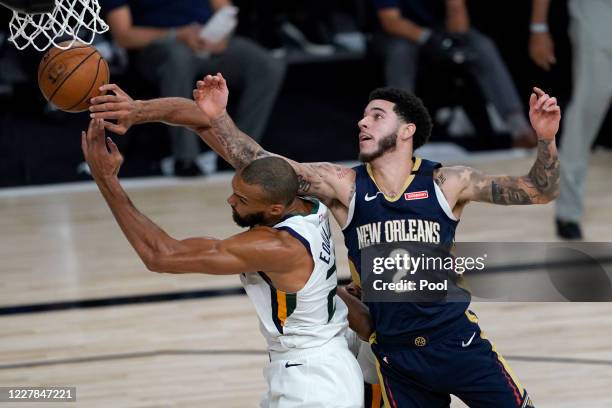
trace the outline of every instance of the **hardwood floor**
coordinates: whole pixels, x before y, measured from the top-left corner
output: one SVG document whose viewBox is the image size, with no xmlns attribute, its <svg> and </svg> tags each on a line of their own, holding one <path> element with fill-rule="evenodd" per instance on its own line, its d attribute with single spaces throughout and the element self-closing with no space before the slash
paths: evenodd
<svg viewBox="0 0 612 408">
<path fill-rule="evenodd" d="M 8 307 L 53 303 L 239 287 L 238 277 L 201 275 L 177 276 L 148 272 L 125 239 L 93 183 L 82 185 L 29 189 L 0 190 L 0 309 L 7 312 L 0 316 L 0 386 L 76 386 L 78 407 L 239 407 L 256 406 L 265 387 L 261 371 L 268 361 L 255 313 L 246 296 L 237 295 L 74 309 L 34 313 L 10 313 Z M 472 304 L 488 337 L 495 342 L 533 398 L 537 407 L 575 407 L 602 408 L 612 406 L 612 303 L 477 303 Z M 226 237 L 238 231 L 225 200 L 231 190 L 228 178 L 215 177 L 208 179 L 184 181 L 163 180 L 124 183 L 136 206 L 174 237 L 205 236 Z M 471 203 L 466 210 L 457 232 L 457 241 L 542 242 L 556 241 L 553 227 L 554 205 L 509 208 Z M 610 179 L 611 153 L 599 152 L 593 158 L 586 198 L 587 213 L 583 225 L 587 241 L 612 242 L 612 197 Z M 488 173 L 520 174 L 529 168 L 532 158 L 480 162 L 474 165 Z M 339 230 L 335 228 L 340 277 L 348 277 L 346 254 Z M 1 405 L 27 407 L 25 403 Z M 464 406 L 455 400 L 453 407 Z"/>
</svg>

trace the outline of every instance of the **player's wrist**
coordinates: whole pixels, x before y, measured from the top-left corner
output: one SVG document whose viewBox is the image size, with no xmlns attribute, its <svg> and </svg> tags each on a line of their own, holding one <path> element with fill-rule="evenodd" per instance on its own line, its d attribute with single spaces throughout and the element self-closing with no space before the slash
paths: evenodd
<svg viewBox="0 0 612 408">
<path fill-rule="evenodd" d="M 94 180 L 105 197 L 109 198 L 115 195 L 117 191 L 116 187 L 119 183 L 117 176 L 112 174 L 97 174 L 92 171 L 92 176 Z"/>
<path fill-rule="evenodd" d="M 226 109 L 225 108 L 217 115 L 213 115 L 210 117 L 209 118 L 211 123 L 213 123 L 217 121 L 223 121 L 221 120 L 231 119 Z"/>
<path fill-rule="evenodd" d="M 171 99 L 165 98 L 159 98 L 161 99 L 141 100 L 134 100 L 134 108 L 130 114 L 130 119 L 131 125 L 166 121 L 174 108 L 171 102 Z"/>
<path fill-rule="evenodd" d="M 147 121 L 146 113 L 147 109 L 147 101 L 139 100 L 133 100 L 134 108 L 131 117 L 133 124 L 139 124 L 146 123 Z"/>
</svg>

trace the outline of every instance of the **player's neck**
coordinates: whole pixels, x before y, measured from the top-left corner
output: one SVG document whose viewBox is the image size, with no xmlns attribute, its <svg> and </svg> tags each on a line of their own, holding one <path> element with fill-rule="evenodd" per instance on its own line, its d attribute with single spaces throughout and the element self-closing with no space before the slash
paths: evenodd
<svg viewBox="0 0 612 408">
<path fill-rule="evenodd" d="M 370 168 L 377 184 L 386 196 L 394 196 L 402 192 L 399 190 L 404 186 L 406 179 L 410 176 L 413 167 L 412 154 L 412 150 L 409 152 L 397 150 L 386 153 L 382 156 L 370 162 Z"/>
<path fill-rule="evenodd" d="M 300 197 L 296 197 L 294 200 L 287 208 L 286 214 L 297 214 L 306 215 L 310 213 L 314 204 L 310 201 L 304 199 Z"/>
<path fill-rule="evenodd" d="M 297 196 L 290 205 L 289 204 L 283 214 L 276 218 L 271 220 L 266 226 L 270 226 L 271 227 L 277 224 L 282 220 L 289 215 L 307 215 L 311 212 L 314 205 L 311 201 L 305 200 Z"/>
</svg>

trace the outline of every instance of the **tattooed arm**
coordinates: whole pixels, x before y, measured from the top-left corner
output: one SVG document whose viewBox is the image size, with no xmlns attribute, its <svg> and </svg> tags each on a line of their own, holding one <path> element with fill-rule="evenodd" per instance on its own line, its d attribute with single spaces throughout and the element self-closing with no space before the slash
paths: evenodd
<svg viewBox="0 0 612 408">
<path fill-rule="evenodd" d="M 454 197 L 455 204 L 471 201 L 485 202 L 506 205 L 546 204 L 558 196 L 559 178 L 559 162 L 554 141 L 539 140 L 537 159 L 527 175 L 518 177 L 508 176 L 490 176 L 470 167 L 457 166 L 440 169 L 436 174 L 436 182 L 443 190 L 447 198 Z"/>
<path fill-rule="evenodd" d="M 348 209 L 355 191 L 355 173 L 352 169 L 326 162 L 314 163 L 301 163 L 266 151 L 256 142 L 244 133 L 240 131 L 225 111 L 221 116 L 211 121 L 211 128 L 198 131 L 202 139 L 235 168 L 239 169 L 247 165 L 252 161 L 258 158 L 268 156 L 277 156 L 287 160 L 297 174 L 299 182 L 299 194 L 315 196 L 323 202 L 331 211 L 340 226 L 344 226 L 348 218 Z"/>
<path fill-rule="evenodd" d="M 115 84 L 104 85 L 102 89 L 114 93 L 94 98 L 90 110 L 92 118 L 105 119 L 104 124 L 106 129 L 122 135 L 133 125 L 152 122 L 162 122 L 170 125 L 187 127 L 195 132 L 214 150 L 236 169 L 242 168 L 257 158 L 274 155 L 266 151 L 254 140 L 238 129 L 225 109 L 228 97 L 228 91 L 222 76 L 206 76 L 204 81 L 198 81 L 198 89 L 194 91 L 195 101 L 183 98 L 161 98 L 144 101 L 136 101 Z M 303 164 L 287 159 L 292 166 L 300 179 L 300 193 L 316 196 L 332 209 L 337 218 L 343 207 L 348 207 L 354 182 L 354 171 L 329 163 L 317 163 Z"/>
<path fill-rule="evenodd" d="M 254 160 L 262 157 L 271 156 L 281 157 L 289 162 L 298 176 L 299 184 L 299 195 L 311 195 L 318 198 L 331 208 L 338 222 L 342 224 L 346 218 L 349 205 L 354 193 L 355 175 L 354 170 L 328 162 L 310 163 L 300 163 L 264 150 L 257 142 L 241 131 L 237 127 L 225 110 L 221 115 L 211 121 L 211 127 L 197 131 L 203 140 L 236 169 L 242 168 Z"/>
<path fill-rule="evenodd" d="M 555 141 L 555 136 L 559 128 L 560 116 L 560 110 L 556 103 L 556 99 L 549 96 L 539 89 L 535 88 L 530 100 L 530 120 L 539 137 L 537 158 L 528 174 L 520 177 L 504 176 L 488 176 L 473 168 L 458 166 L 439 169 L 434 175 L 436 182 L 441 188 L 450 204 L 451 208 L 460 207 L 467 202 L 476 201 L 507 205 L 544 204 L 549 202 L 558 197 L 560 168 Z"/>
<path fill-rule="evenodd" d="M 228 114 L 226 110 L 229 93 L 225 80 L 220 73 L 214 76 L 209 75 L 197 83 L 197 88 L 193 94 L 197 105 L 207 118 L 211 118 L 209 127 L 198 128 L 198 133 L 204 141 L 236 169 L 242 168 L 257 158 L 268 156 L 279 156 L 266 151 L 254 140 L 239 129 Z M 300 163 L 283 157 L 291 164 L 298 176 L 300 184 L 299 193 L 305 195 L 311 195 L 320 199 L 331 208 L 336 218 L 341 224 L 346 218 L 346 214 L 354 189 L 355 174 L 353 170 L 330 163 Z"/>
</svg>

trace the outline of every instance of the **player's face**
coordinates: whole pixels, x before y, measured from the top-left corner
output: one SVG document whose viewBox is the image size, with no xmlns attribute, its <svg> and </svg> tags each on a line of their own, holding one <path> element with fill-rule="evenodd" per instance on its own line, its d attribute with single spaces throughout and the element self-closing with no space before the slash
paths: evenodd
<svg viewBox="0 0 612 408">
<path fill-rule="evenodd" d="M 257 225 L 266 225 L 267 213 L 270 205 L 264 200 L 264 193 L 261 187 L 256 185 L 250 185 L 244 182 L 240 176 L 236 174 L 232 181 L 233 194 L 226 200 L 232 209 L 232 216 L 237 225 L 241 227 L 253 227 Z"/>
<path fill-rule="evenodd" d="M 358 123 L 359 131 L 359 160 L 363 162 L 369 162 L 378 158 L 388 151 L 395 149 L 397 141 L 398 132 L 400 123 L 397 114 L 393 111 L 394 103 L 383 100 L 373 100 L 366 107 L 363 118 Z"/>
</svg>

